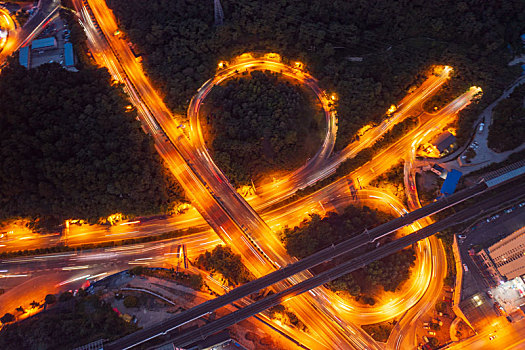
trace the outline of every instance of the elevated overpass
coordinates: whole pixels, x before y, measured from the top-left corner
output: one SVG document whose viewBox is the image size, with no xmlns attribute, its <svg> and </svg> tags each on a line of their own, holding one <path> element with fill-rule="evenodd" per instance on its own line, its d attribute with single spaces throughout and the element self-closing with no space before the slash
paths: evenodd
<svg viewBox="0 0 525 350">
<path fill-rule="evenodd" d="M 168 342 L 176 346 L 187 346 L 198 340 L 204 339 L 208 336 L 255 315 L 292 297 L 296 296 L 322 285 L 346 274 L 366 266 L 374 261 L 385 257 L 395 252 L 410 246 L 420 240 L 427 238 L 436 233 L 451 226 L 459 224 L 474 218 L 486 211 L 490 211 L 494 206 L 507 202 L 513 201 L 517 198 L 525 195 L 525 183 L 518 183 L 515 187 L 509 188 L 479 203 L 474 204 L 440 221 L 425 227 L 413 233 L 386 244 L 378 248 L 345 262 L 311 278 L 294 285 L 287 289 L 265 298 L 223 317 L 191 331 L 185 332 Z"/>
<path fill-rule="evenodd" d="M 427 216 L 437 213 L 483 193 L 489 188 L 485 183 L 481 182 L 473 186 L 453 194 L 407 214 L 365 232 L 357 236 L 322 250 L 295 263 L 291 264 L 232 290 L 226 294 L 201 304 L 162 322 L 129 335 L 105 346 L 104 349 L 127 349 L 165 334 L 174 330 L 181 326 L 210 313 L 237 300 L 247 296 L 305 270 L 310 269 L 324 262 L 331 260 L 381 238 Z"/>
</svg>

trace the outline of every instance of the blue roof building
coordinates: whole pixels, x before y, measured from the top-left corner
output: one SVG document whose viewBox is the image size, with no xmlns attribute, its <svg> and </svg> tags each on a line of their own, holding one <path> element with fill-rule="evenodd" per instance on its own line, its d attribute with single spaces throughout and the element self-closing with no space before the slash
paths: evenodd
<svg viewBox="0 0 525 350">
<path fill-rule="evenodd" d="M 462 172 L 458 171 L 459 170 L 452 169 L 452 170 L 448 172 L 447 176 L 443 184 L 441 189 L 441 193 L 446 196 L 451 195 L 455 190 L 459 181 L 460 177 L 462 176 Z"/>
<path fill-rule="evenodd" d="M 72 43 L 68 42 L 66 44 L 65 42 L 64 48 L 65 66 L 68 67 L 74 66 L 75 62 L 74 61 L 74 54 L 73 47 Z"/>
<path fill-rule="evenodd" d="M 25 66 L 23 67 L 29 68 L 29 61 L 30 57 L 29 52 L 29 47 L 27 46 L 23 47 L 22 47 L 19 52 L 19 61 L 20 65 Z"/>
<path fill-rule="evenodd" d="M 38 39 L 33 41 L 32 44 L 32 49 L 45 49 L 56 48 L 57 46 L 57 42 L 55 37 L 46 37 L 48 38 Z"/>
</svg>

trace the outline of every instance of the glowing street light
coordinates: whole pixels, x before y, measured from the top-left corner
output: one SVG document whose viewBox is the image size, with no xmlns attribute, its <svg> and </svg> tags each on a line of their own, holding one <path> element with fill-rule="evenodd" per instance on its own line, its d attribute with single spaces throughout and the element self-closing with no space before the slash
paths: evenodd
<svg viewBox="0 0 525 350">
<path fill-rule="evenodd" d="M 392 114 L 397 110 L 397 106 L 393 104 L 392 104 L 388 110 L 387 111 L 387 115 L 391 115 Z"/>
</svg>

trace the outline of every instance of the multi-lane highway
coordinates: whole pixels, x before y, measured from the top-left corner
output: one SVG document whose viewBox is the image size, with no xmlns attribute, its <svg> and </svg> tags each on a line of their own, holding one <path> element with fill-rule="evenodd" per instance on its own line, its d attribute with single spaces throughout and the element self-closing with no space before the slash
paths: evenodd
<svg viewBox="0 0 525 350">
<path fill-rule="evenodd" d="M 447 272 L 447 263 L 445 251 L 441 241 L 434 236 L 428 238 L 427 253 L 432 256 L 431 271 L 425 272 L 433 277 L 432 278 L 425 292 L 413 307 L 407 310 L 393 329 L 388 339 L 387 344 L 387 349 L 397 349 L 416 348 L 418 344 L 416 334 L 416 324 L 422 315 L 423 315 L 435 305 L 441 293 L 445 276 Z M 409 152 L 406 156 L 404 167 L 404 182 L 409 210 L 415 210 L 421 207 L 418 197 L 414 166 L 416 148 L 423 140 L 428 135 L 423 135 L 412 143 Z M 427 217 L 420 221 L 425 225 L 431 224 L 431 220 Z"/>
<path fill-rule="evenodd" d="M 199 152 L 193 151 L 191 144 L 185 144 L 186 140 L 181 134 L 172 118 L 165 118 L 167 113 L 162 103 L 153 90 L 148 87 L 149 85 L 126 45 L 112 35 L 117 29 L 115 20 L 101 1 L 90 3 L 94 16 L 89 15 L 89 11 L 83 9 L 86 13 L 86 23 L 92 18 L 97 19 L 101 28 L 110 44 L 112 51 L 102 50 L 102 54 L 106 56 L 118 51 L 117 58 L 109 66 L 120 64 L 129 80 L 133 76 L 133 84 L 128 90 L 137 89 L 142 100 L 152 99 L 146 103 L 149 109 L 161 107 L 160 113 L 154 113 L 156 119 L 162 126 L 171 140 L 177 140 L 178 150 L 183 158 L 187 159 L 188 163 L 204 186 L 211 191 L 212 196 L 218 203 L 218 209 L 212 212 L 226 214 L 208 221 L 225 242 L 233 245 L 234 249 L 243 255 L 248 266 L 256 275 L 260 276 L 293 260 L 286 253 L 281 243 L 264 222 L 251 208 L 233 189 L 224 176 L 207 157 L 199 157 Z M 205 215 L 211 211 L 202 209 L 211 202 L 201 199 L 200 210 Z M 316 313 L 300 311 L 299 314 L 307 318 Z M 321 329 L 326 327 L 326 322 L 316 322 L 317 318 L 313 322 L 318 324 Z M 217 219 L 222 220 L 225 224 L 217 225 Z M 92 30 L 92 38 L 96 37 L 96 30 Z M 152 118 L 143 118 L 153 124 Z M 302 307 L 309 308 L 308 303 L 303 303 Z M 327 305 L 319 305 L 321 309 L 326 309 Z M 104 47 L 103 41 L 99 46 Z M 353 330 L 361 332 L 359 328 Z M 323 319 L 321 314 L 318 319 Z M 314 300 L 314 304 L 319 304 Z"/>
<path fill-rule="evenodd" d="M 421 114 L 421 103 L 438 89 L 449 77 L 450 68 L 445 67 L 440 74 L 433 75 L 414 92 L 401 101 L 398 111 L 388 120 L 369 130 L 358 140 L 333 157 L 329 157 L 335 140 L 335 115 L 329 104 L 329 99 L 319 88 L 312 77 L 300 70 L 284 66 L 279 62 L 268 59 L 248 59 L 226 68 L 203 86 L 193 100 L 189 112 L 191 124 L 189 140 L 178 126 L 177 117 L 171 114 L 145 76 L 126 42 L 113 34 L 118 30 L 115 19 L 103 0 L 74 1 L 80 15 L 96 60 L 109 69 L 114 78 L 126 84 L 126 89 L 141 118 L 145 130 L 153 136 L 157 149 L 185 190 L 201 217 L 193 211 L 185 217 L 174 218 L 167 226 L 157 227 L 152 223 L 127 230 L 116 227 L 107 231 L 103 228 L 89 229 L 84 232 L 69 232 L 68 243 L 93 242 L 94 236 L 99 241 L 157 233 L 171 225 L 178 228 L 199 226 L 206 232 L 206 221 L 222 240 L 242 256 L 249 269 L 257 276 L 262 276 L 296 261 L 288 255 L 274 231 L 287 224 L 296 224 L 315 208 L 344 199 L 348 191 L 347 179 L 355 179 L 363 185 L 393 165 L 406 151 L 415 138 L 434 134 L 469 103 L 476 90 L 472 89 L 446 107 L 436 115 L 422 115 L 420 126 L 354 173 L 305 198 L 271 211 L 265 210 L 272 204 L 333 173 L 340 163 L 376 141 L 396 123 L 408 116 Z M 314 158 L 303 167 L 283 178 L 258 190 L 258 196 L 245 201 L 232 187 L 222 172 L 216 166 L 205 148 L 197 118 L 200 104 L 211 88 L 241 69 L 266 69 L 281 70 L 290 78 L 297 79 L 309 86 L 318 96 L 325 109 L 327 133 L 322 147 Z M 375 342 L 359 328 L 352 324 L 358 317 L 369 322 L 383 320 L 392 314 L 385 314 L 380 306 L 370 311 L 359 309 L 326 290 L 318 289 L 314 298 L 310 295 L 292 299 L 290 305 L 303 321 L 323 339 L 325 348 L 341 347 L 376 348 Z M 429 284 L 420 278 L 412 283 L 413 287 L 402 303 L 400 298 L 392 303 L 400 314 L 420 299 L 420 294 Z M 303 272 L 290 280 L 273 286 L 278 292 L 299 281 L 313 277 L 307 272 Z M 27 37 L 32 37 L 54 13 L 42 9 L 38 16 L 44 16 Z M 421 263 L 427 281 L 433 264 L 431 262 Z M 428 260 L 429 251 L 423 247 L 417 256 Z M 340 307 L 344 321 L 337 317 L 334 305 Z M 30 239 L 12 242 L 27 247 Z M 208 241 L 214 241 L 218 237 L 207 231 Z M 41 1 L 52 9 L 53 1 Z M 402 212 L 398 206 L 395 211 Z"/>
<path fill-rule="evenodd" d="M 364 233 L 334 246 L 327 248 L 299 261 L 251 282 L 246 283 L 223 296 L 200 305 L 182 314 L 176 316 L 162 323 L 150 328 L 142 330 L 115 342 L 110 348 L 125 348 L 136 344 L 144 339 L 151 339 L 155 336 L 163 334 L 168 330 L 173 330 L 177 327 L 235 301 L 292 276 L 304 270 L 309 269 L 334 258 L 348 253 L 365 245 L 371 243 L 418 220 L 441 211 L 475 196 L 482 194 L 487 188 L 485 184 L 481 184 L 457 193 L 451 197 L 442 199 L 427 206 L 416 210 L 406 215 L 379 226 Z M 426 231 L 419 230 L 417 234 L 410 234 L 411 238 L 418 237 L 416 241 L 412 241 L 409 245 L 457 222 L 465 216 L 465 211 L 451 216 L 437 223 L 426 227 Z M 525 190 L 525 184 L 515 188 L 517 194 Z M 501 197 L 506 199 L 510 191 L 506 191 L 494 199 Z M 471 207 L 467 213 L 471 215 L 480 211 L 473 211 Z M 425 236 L 421 238 L 421 232 L 425 232 Z M 330 274 L 332 279 L 337 278 Z M 308 280 L 314 280 L 317 276 Z M 317 295 L 314 290 L 313 294 Z"/>
<path fill-rule="evenodd" d="M 207 160 L 199 155 L 179 129 L 178 125 L 145 77 L 143 72 L 130 51 L 128 45 L 113 34 L 117 29 L 116 22 L 111 12 L 103 1 L 89 1 L 90 9 L 85 7 L 86 1 L 76 3 L 87 25 L 92 24 L 88 37 L 95 41 L 93 45 L 102 48 L 95 56 L 102 57 L 101 61 L 105 62 L 115 76 L 127 84 L 127 88 L 138 109 L 144 111 L 142 115 L 145 125 L 150 125 L 148 130 L 154 138 L 159 152 L 191 198 L 195 206 L 221 238 L 237 252 L 242 255 L 247 266 L 256 276 L 264 275 L 290 259 L 277 237 L 271 233 L 270 229 L 251 207 L 242 199 L 225 179 Z M 310 303 L 319 304 L 315 300 L 306 301 L 299 299 L 292 305 L 295 311 L 311 329 L 316 329 L 317 333 L 322 332 L 321 338 L 327 342 L 326 349 L 334 346 L 343 347 L 351 340 L 347 330 L 327 316 L 330 313 L 318 311 L 324 309 L 320 304 L 316 310 Z M 263 251 L 259 243 L 261 238 L 273 240 L 274 244 L 267 245 Z M 106 38 L 102 39 L 97 35 L 98 31 L 93 22 L 95 17 Z M 155 127 L 157 122 L 162 125 L 163 131 Z M 140 100 L 136 102 L 134 96 L 140 96 Z M 355 330 L 364 333 L 359 329 Z"/>
<path fill-rule="evenodd" d="M 463 350 L 484 350 L 489 349 L 512 350 L 525 349 L 525 339 L 522 334 L 525 334 L 525 319 L 511 323 L 509 323 L 501 317 L 494 325 L 470 338 L 458 343 L 454 343 L 444 349 Z"/>
<path fill-rule="evenodd" d="M 451 215 L 440 221 L 425 227 L 415 232 L 386 244 L 376 249 L 341 264 L 278 293 L 261 300 L 192 331 L 187 331 L 173 339 L 173 344 L 177 346 L 186 346 L 199 339 L 204 339 L 210 335 L 267 309 L 290 297 L 294 297 L 345 274 L 354 271 L 394 252 L 410 246 L 418 241 L 426 238 L 448 227 L 461 223 L 478 216 L 485 211 L 489 211 L 497 203 L 502 203 L 515 200 L 516 196 L 523 196 L 525 192 L 525 183 L 519 183 L 513 188 L 508 188 L 494 196 Z"/>
</svg>

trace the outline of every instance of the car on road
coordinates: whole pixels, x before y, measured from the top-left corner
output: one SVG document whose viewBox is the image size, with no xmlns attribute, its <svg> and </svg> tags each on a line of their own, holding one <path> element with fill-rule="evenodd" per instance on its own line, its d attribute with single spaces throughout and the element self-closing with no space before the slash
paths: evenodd
<svg viewBox="0 0 525 350">
<path fill-rule="evenodd" d="M 429 331 L 428 334 L 432 336 L 435 336 L 437 334 L 433 331 Z"/>
<path fill-rule="evenodd" d="M 482 133 L 484 129 L 485 124 L 483 122 L 481 123 L 480 124 L 478 129 L 478 133 Z"/>
<path fill-rule="evenodd" d="M 505 213 L 509 214 L 510 213 L 513 211 L 513 208 L 508 208 L 510 209 L 505 210 Z"/>
<path fill-rule="evenodd" d="M 489 338 L 489 340 L 494 340 L 496 337 L 496 335 L 491 335 Z"/>
<path fill-rule="evenodd" d="M 460 235 L 462 234 L 458 235 L 458 238 L 461 239 L 465 239 L 468 237 L 465 235 Z"/>
</svg>

